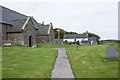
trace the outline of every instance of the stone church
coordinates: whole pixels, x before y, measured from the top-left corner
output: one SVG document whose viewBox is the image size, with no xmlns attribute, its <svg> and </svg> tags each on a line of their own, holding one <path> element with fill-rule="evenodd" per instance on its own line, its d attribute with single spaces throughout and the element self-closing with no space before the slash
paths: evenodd
<svg viewBox="0 0 120 80">
<path fill-rule="evenodd" d="M 9 9 L 2 6 L 0 6 L 0 16 L 1 14 L 0 19 L 0 30 L 1 28 L 0 33 L 0 39 L 1 37 L 0 41 L 1 40 L 0 42 L 3 43 L 8 42 L 6 41 L 11 41 L 12 44 L 15 45 L 13 44 L 18 44 L 31 47 L 36 47 L 36 30 L 38 30 L 37 25 L 38 25 L 34 18 L 29 16 L 24 15 L 17 12 Z"/>
<path fill-rule="evenodd" d="M 36 44 L 39 43 L 46 43 L 53 44 L 54 42 L 54 36 L 53 27 L 52 23 L 51 23 L 47 25 L 41 24 L 36 21 L 33 17 L 29 16 L 27 16 L 23 14 L 17 12 L 2 6 L 0 6 L 0 45 L 3 45 L 5 43 L 11 43 L 11 45 L 17 45 L 15 44 L 23 45 L 29 47 L 36 47 Z"/>
</svg>

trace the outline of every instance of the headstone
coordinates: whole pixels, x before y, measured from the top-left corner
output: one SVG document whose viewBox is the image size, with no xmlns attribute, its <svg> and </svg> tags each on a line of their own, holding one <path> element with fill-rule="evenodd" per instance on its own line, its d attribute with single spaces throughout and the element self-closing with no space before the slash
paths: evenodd
<svg viewBox="0 0 120 80">
<path fill-rule="evenodd" d="M 117 60 L 118 58 L 118 52 L 116 47 L 112 46 L 108 47 L 107 48 L 107 59 L 110 60 Z"/>
<path fill-rule="evenodd" d="M 90 45 L 93 45 L 93 41 L 89 42 L 92 44 Z"/>
<path fill-rule="evenodd" d="M 93 45 L 93 41 L 91 41 L 90 40 L 89 45 Z"/>
</svg>

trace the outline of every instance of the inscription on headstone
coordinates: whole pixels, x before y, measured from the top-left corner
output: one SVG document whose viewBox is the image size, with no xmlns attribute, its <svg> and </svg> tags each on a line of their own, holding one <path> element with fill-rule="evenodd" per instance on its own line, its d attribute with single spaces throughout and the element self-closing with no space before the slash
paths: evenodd
<svg viewBox="0 0 120 80">
<path fill-rule="evenodd" d="M 108 47 L 107 48 L 107 55 L 106 55 L 108 60 L 117 60 L 118 58 L 118 52 L 116 47 L 112 46 Z"/>
</svg>

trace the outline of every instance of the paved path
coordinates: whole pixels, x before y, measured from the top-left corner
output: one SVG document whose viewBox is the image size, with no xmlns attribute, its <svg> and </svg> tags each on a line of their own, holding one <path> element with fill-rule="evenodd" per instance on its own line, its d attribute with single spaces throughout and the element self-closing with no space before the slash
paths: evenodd
<svg viewBox="0 0 120 80">
<path fill-rule="evenodd" d="M 66 54 L 66 52 L 65 48 L 55 48 L 53 49 L 58 49 L 58 58 L 56 60 L 54 68 L 52 72 L 51 78 L 70 78 L 74 78 L 74 76 L 72 72 L 72 71 L 68 58 Z M 73 80 L 74 79 L 72 79 L 72 80 Z"/>
</svg>

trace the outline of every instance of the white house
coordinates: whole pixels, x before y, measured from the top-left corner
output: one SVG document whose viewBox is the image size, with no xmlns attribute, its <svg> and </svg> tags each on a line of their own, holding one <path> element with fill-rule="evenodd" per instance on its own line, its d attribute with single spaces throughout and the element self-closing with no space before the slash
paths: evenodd
<svg viewBox="0 0 120 80">
<path fill-rule="evenodd" d="M 65 34 L 64 37 L 63 41 L 74 42 L 80 41 L 78 42 L 82 43 L 82 41 L 88 41 L 88 34 Z"/>
</svg>

